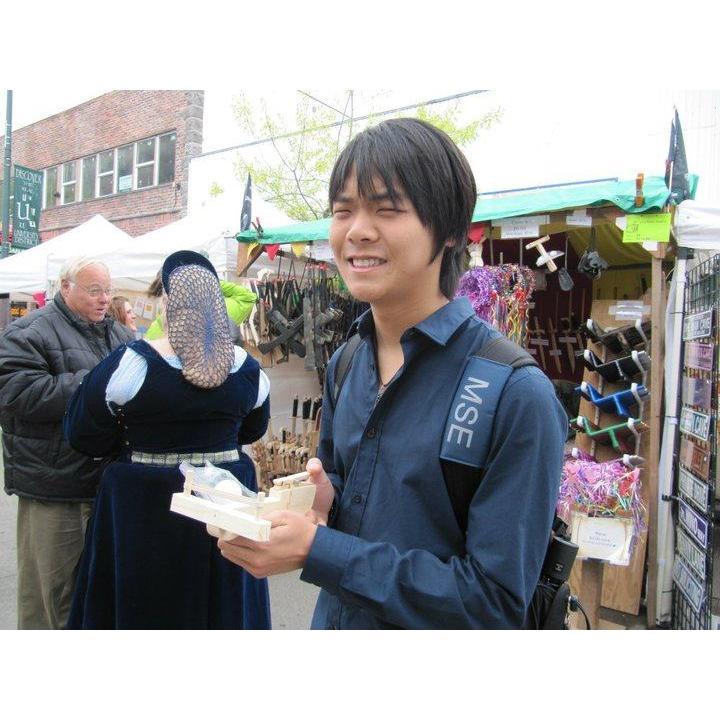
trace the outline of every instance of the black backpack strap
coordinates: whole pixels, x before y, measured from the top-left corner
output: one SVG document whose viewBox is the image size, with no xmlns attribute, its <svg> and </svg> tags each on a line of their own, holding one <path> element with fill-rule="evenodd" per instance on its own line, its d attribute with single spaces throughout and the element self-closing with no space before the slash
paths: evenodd
<svg viewBox="0 0 720 720">
<path fill-rule="evenodd" d="M 441 460 L 447 492 L 457 521 L 463 533 L 467 531 L 469 506 L 482 480 L 483 470 L 458 463 Z M 516 343 L 502 335 L 485 342 L 471 353 L 472 356 L 509 366 L 515 369 L 525 367 L 539 366 L 533 357 Z"/>
<path fill-rule="evenodd" d="M 335 405 L 339 396 L 340 391 L 350 369 L 354 356 L 362 341 L 360 334 L 355 332 L 346 342 L 342 348 L 335 370 L 332 397 L 333 405 Z"/>
<path fill-rule="evenodd" d="M 531 366 L 538 366 L 536 360 L 525 350 L 516 343 L 503 336 L 492 340 L 486 343 L 477 350 L 474 354 L 475 356 L 510 366 L 514 369 Z"/>
</svg>

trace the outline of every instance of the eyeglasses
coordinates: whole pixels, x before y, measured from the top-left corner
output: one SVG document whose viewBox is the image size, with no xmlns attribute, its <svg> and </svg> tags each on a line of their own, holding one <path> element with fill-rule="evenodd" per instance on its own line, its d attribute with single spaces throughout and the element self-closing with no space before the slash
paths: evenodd
<svg viewBox="0 0 720 720">
<path fill-rule="evenodd" d="M 105 295 L 112 297 L 115 292 L 115 288 L 101 288 L 96 286 L 88 287 L 83 286 L 76 283 L 72 284 L 76 285 L 86 292 L 90 297 L 95 298 Z"/>
</svg>

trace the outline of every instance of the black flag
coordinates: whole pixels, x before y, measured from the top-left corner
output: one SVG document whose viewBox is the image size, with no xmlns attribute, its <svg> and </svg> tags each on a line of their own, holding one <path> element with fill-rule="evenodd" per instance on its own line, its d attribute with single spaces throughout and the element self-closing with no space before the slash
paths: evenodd
<svg viewBox="0 0 720 720">
<path fill-rule="evenodd" d="M 670 145 L 666 162 L 665 183 L 670 189 L 673 200 L 677 204 L 690 196 L 688 178 L 688 167 L 683 137 L 677 108 L 671 126 Z"/>
<path fill-rule="evenodd" d="M 240 230 L 241 232 L 249 229 L 251 225 L 252 209 L 252 188 L 251 177 L 249 174 L 248 176 L 243 200 L 240 223 Z"/>
</svg>

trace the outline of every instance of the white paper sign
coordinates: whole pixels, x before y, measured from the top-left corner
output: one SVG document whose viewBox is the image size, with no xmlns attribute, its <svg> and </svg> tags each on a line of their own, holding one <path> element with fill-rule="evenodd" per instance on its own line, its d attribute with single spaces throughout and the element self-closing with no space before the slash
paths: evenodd
<svg viewBox="0 0 720 720">
<path fill-rule="evenodd" d="M 613 518 L 589 517 L 581 513 L 572 512 L 572 542 L 579 546 L 578 559 L 589 558 L 601 560 L 617 565 L 627 566 L 630 561 L 630 547 L 633 530 L 633 520 L 625 518 Z"/>
<path fill-rule="evenodd" d="M 315 260 L 327 262 L 334 262 L 334 257 L 329 243 L 318 243 L 306 246 L 305 254 Z"/>
<path fill-rule="evenodd" d="M 592 217 L 587 214 L 586 210 L 580 209 L 581 210 L 576 210 L 571 214 L 567 215 L 565 224 L 573 226 L 592 227 Z"/>
<path fill-rule="evenodd" d="M 136 298 L 133 308 L 134 314 L 139 318 L 143 316 L 144 304 L 144 298 Z"/>
<path fill-rule="evenodd" d="M 508 218 L 497 221 L 493 221 L 493 226 L 500 227 L 502 239 L 526 238 L 536 238 L 540 236 L 539 226 L 549 223 L 549 215 L 539 215 L 514 218 Z"/>
</svg>

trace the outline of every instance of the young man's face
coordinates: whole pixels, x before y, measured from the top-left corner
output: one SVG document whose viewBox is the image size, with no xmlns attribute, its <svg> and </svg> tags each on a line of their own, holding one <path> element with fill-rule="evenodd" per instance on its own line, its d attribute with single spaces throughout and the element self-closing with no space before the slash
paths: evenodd
<svg viewBox="0 0 720 720">
<path fill-rule="evenodd" d="M 433 298 L 440 294 L 439 277 L 442 252 L 430 263 L 435 248 L 431 232 L 423 226 L 414 207 L 401 192 L 397 206 L 393 204 L 381 179 L 375 179 L 373 196 L 365 198 L 359 197 L 355 173 L 348 175 L 346 183 L 333 204 L 329 240 L 340 272 L 352 295 L 357 299 L 377 306 Z"/>
</svg>

